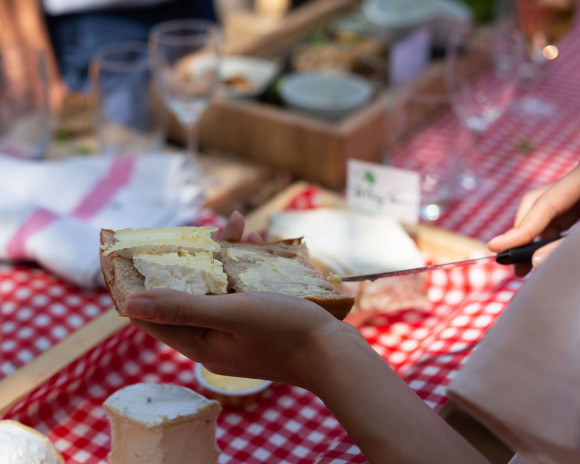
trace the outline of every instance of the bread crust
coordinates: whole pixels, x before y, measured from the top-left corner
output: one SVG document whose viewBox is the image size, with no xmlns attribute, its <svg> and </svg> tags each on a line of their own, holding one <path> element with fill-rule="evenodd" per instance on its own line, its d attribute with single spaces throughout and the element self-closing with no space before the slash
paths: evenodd
<svg viewBox="0 0 580 464">
<path fill-rule="evenodd" d="M 307 248 L 300 238 L 257 244 L 241 242 L 218 241 L 221 249 L 216 258 L 223 262 L 227 260 L 222 251 L 230 247 L 260 251 L 297 260 L 313 275 L 320 277 L 321 285 L 327 284 L 328 296 L 309 295 L 304 298 L 317 304 L 342 321 L 346 317 L 353 306 L 355 301 L 352 296 L 340 294 L 323 278 L 322 274 L 312 263 L 309 257 Z M 117 310 L 120 311 L 128 297 L 133 293 L 145 290 L 144 278 L 135 268 L 131 259 L 124 258 L 113 253 L 107 256 L 103 256 L 103 249 L 114 243 L 114 230 L 102 229 L 100 235 L 100 247 L 99 251 L 101 267 L 105 282 Z M 228 272 L 228 266 L 224 262 L 224 271 L 228 276 L 229 285 L 228 292 L 235 292 L 252 291 L 246 289 L 240 283 L 236 283 L 236 274 L 232 271 Z M 286 293 L 279 289 L 278 293 Z"/>
</svg>

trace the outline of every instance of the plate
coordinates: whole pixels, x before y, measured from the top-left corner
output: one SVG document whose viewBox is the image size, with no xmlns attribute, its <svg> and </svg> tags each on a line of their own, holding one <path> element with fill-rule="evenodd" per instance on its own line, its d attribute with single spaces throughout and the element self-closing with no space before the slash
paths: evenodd
<svg viewBox="0 0 580 464">
<path fill-rule="evenodd" d="M 220 69 L 219 73 L 220 79 L 219 94 L 232 97 L 254 97 L 263 93 L 278 74 L 280 67 L 275 61 L 255 57 L 241 56 L 229 56 L 223 58 L 220 64 Z"/>
</svg>

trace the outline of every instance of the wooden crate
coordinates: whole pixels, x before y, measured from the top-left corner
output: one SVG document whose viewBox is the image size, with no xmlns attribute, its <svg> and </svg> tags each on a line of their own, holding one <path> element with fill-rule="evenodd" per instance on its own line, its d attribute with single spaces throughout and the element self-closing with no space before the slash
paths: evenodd
<svg viewBox="0 0 580 464">
<path fill-rule="evenodd" d="M 388 115 L 390 111 L 391 91 L 387 89 L 379 92 L 370 103 L 337 122 L 330 122 L 295 112 L 281 107 L 252 100 L 215 98 L 201 120 L 199 129 L 201 149 L 205 152 L 219 151 L 234 154 L 279 169 L 285 170 L 298 178 L 337 190 L 345 187 L 347 159 L 354 158 L 378 163 L 386 146 L 396 136 L 388 126 Z M 228 50 L 228 54 L 236 54 L 273 57 L 285 55 L 296 45 L 337 15 L 356 6 L 360 0 L 316 0 L 301 7 L 281 20 L 279 26 L 270 33 L 257 37 Z M 414 85 L 416 92 L 434 90 L 444 86 L 441 63 L 434 63 Z M 181 137 L 179 126 L 173 118 L 170 133 L 174 138 Z M 409 123 L 414 127 L 422 122 L 425 116 L 420 114 Z"/>
</svg>

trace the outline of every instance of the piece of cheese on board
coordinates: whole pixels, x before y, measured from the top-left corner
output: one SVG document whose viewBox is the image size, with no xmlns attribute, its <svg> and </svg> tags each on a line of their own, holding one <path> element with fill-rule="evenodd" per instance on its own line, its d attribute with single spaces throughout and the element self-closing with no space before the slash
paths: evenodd
<svg viewBox="0 0 580 464">
<path fill-rule="evenodd" d="M 111 395 L 103 404 L 111 425 L 112 447 L 108 457 L 111 464 L 216 464 L 220 451 L 216 442 L 216 421 L 221 409 L 218 402 L 207 398 L 186 387 L 171 384 L 139 383 L 122 388 Z"/>
<path fill-rule="evenodd" d="M 420 267 L 425 265 L 425 259 L 413 240 L 398 221 L 388 216 L 382 215 L 373 215 L 353 210 L 336 208 L 321 208 L 317 209 L 278 212 L 271 215 L 267 235 L 268 239 L 283 239 L 303 236 L 313 262 L 327 275 L 333 273 L 342 276 L 364 274 Z M 351 312 L 364 311 L 390 312 L 399 309 L 424 307 L 427 302 L 427 294 L 425 286 L 425 275 L 416 274 L 361 282 L 342 282 L 340 289 L 356 298 L 355 306 Z"/>
</svg>

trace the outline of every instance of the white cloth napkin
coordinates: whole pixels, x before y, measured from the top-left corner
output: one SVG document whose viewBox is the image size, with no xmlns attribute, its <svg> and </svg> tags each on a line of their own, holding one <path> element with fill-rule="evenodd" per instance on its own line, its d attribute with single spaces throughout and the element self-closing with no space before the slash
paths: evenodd
<svg viewBox="0 0 580 464">
<path fill-rule="evenodd" d="M 0 260 L 34 261 L 66 280 L 84 288 L 93 288 L 103 283 L 98 256 L 100 228 L 118 229 L 122 228 L 161 227 L 184 225 L 195 220 L 202 197 L 201 189 L 187 182 L 186 175 L 187 169 L 184 156 L 179 154 L 159 154 L 155 155 L 110 158 L 78 156 L 59 160 L 38 162 L 21 160 L 0 155 Z"/>
<path fill-rule="evenodd" d="M 533 273 L 515 296 L 500 318 L 449 386 L 449 396 L 517 451 L 530 463 L 553 463 L 564 464 L 580 462 L 580 227 L 569 234 L 543 264 Z"/>
</svg>

